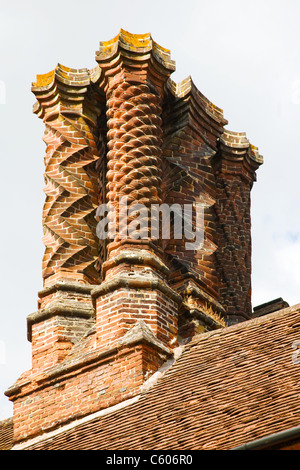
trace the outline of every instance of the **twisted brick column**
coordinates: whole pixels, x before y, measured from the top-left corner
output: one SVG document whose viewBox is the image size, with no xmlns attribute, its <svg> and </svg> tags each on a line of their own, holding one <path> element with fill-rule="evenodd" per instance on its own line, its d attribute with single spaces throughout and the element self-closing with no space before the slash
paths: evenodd
<svg viewBox="0 0 300 470">
<path fill-rule="evenodd" d="M 43 288 L 39 293 L 38 310 L 27 317 L 28 331 L 28 339 L 32 342 L 33 368 L 38 369 L 46 365 L 50 366 L 62 360 L 75 343 L 94 322 L 94 312 L 90 293 L 93 285 L 98 284 L 99 274 L 95 267 L 98 256 L 99 242 L 96 233 L 96 224 L 95 215 L 98 204 L 98 181 L 96 165 L 100 155 L 97 149 L 97 122 L 102 109 L 101 96 L 95 84 L 102 73 L 98 67 L 91 71 L 84 69 L 71 69 L 58 64 L 56 68 L 48 74 L 38 76 L 37 81 L 32 88 L 37 100 L 33 110 L 45 123 L 44 140 L 47 146 L 45 158 L 45 190 L 46 198 L 43 211 L 43 225 L 45 250 L 42 264 Z"/>
<path fill-rule="evenodd" d="M 122 238 L 126 238 L 125 227 L 120 225 L 120 211 L 119 200 L 126 197 L 128 212 L 135 204 L 142 204 L 148 209 L 147 214 L 141 214 L 140 220 L 143 228 L 139 233 L 143 238 L 150 237 L 150 208 L 151 204 L 161 204 L 161 145 L 162 141 L 161 120 L 161 108 L 158 96 L 151 91 L 147 84 L 131 84 L 127 82 L 123 82 L 113 89 L 107 102 L 108 134 L 108 147 L 107 200 L 115 208 L 117 222 L 115 243 Z M 126 226 L 134 219 L 134 215 L 126 221 Z"/>
<path fill-rule="evenodd" d="M 97 151 L 95 141 L 89 127 L 82 117 L 74 117 L 67 118 L 59 114 L 56 119 L 46 122 L 44 140 L 47 145 L 45 160 L 45 188 L 46 200 L 43 212 L 44 243 L 46 247 L 43 262 L 43 275 L 44 279 L 60 271 L 67 271 L 74 274 L 83 273 L 88 277 L 91 282 L 96 282 L 98 275 L 94 267 L 98 253 L 94 214 L 97 206 L 97 176 L 93 165 L 97 158 Z"/>
<path fill-rule="evenodd" d="M 95 85 L 102 75 L 99 66 L 92 70 L 80 69 L 72 69 L 58 64 L 56 68 L 48 74 L 37 76 L 37 82 L 33 84 L 32 90 L 37 98 L 34 111 L 45 123 L 44 140 L 47 146 L 45 158 L 45 189 L 46 199 L 43 212 L 43 223 L 45 251 L 43 262 L 43 279 L 46 284 L 57 278 L 80 279 L 90 283 L 97 283 L 99 276 L 94 266 L 98 255 L 98 241 L 96 233 L 96 225 L 95 214 L 98 203 L 98 182 L 95 164 L 99 158 L 97 147 L 97 121 L 102 109 L 101 95 Z"/>
<path fill-rule="evenodd" d="M 96 59 L 103 73 L 102 89 L 106 92 L 107 122 L 107 173 L 106 200 L 109 210 L 107 260 L 102 265 L 103 283 L 92 291 L 96 307 L 96 325 L 98 345 L 112 344 L 123 336 L 143 319 L 161 345 L 168 348 L 174 347 L 177 340 L 177 306 L 182 300 L 168 285 L 167 278 L 169 271 L 163 260 L 163 253 L 158 240 L 153 240 L 151 229 L 152 224 L 158 222 L 151 210 L 153 205 L 160 205 L 162 201 L 161 157 L 162 153 L 162 121 L 161 116 L 165 85 L 175 65 L 170 59 L 170 52 L 156 44 L 149 35 L 132 35 L 122 29 L 120 34 L 111 41 L 100 43 L 100 48 L 96 55 Z M 158 354 L 153 350 L 156 366 L 161 362 Z"/>
<path fill-rule="evenodd" d="M 102 88 L 106 92 L 107 104 L 107 124 L 108 128 L 107 141 L 108 152 L 107 157 L 107 202 L 113 210 L 114 214 L 108 213 L 110 242 L 107 247 L 109 260 L 118 255 L 122 247 L 135 248 L 143 247 L 157 253 L 158 243 L 150 243 L 150 205 L 162 203 L 161 188 L 162 121 L 161 115 L 166 83 L 170 75 L 176 68 L 170 57 L 170 51 L 158 45 L 149 34 L 135 35 L 122 30 L 112 41 L 100 42 L 100 47 L 96 54 L 96 59 L 103 73 Z M 120 213 L 119 202 L 126 199 L 128 216 Z M 143 211 L 133 212 L 137 204 L 143 204 Z M 115 234 L 112 229 L 115 214 L 116 220 Z M 129 225 L 129 234 L 125 231 Z"/>
</svg>

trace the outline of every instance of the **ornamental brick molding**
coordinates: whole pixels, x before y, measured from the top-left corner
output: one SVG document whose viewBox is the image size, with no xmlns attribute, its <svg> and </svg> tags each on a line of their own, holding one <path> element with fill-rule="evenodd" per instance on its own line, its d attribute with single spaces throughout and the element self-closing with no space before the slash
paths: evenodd
<svg viewBox="0 0 300 470">
<path fill-rule="evenodd" d="M 45 202 L 42 216 L 45 250 L 42 265 L 43 288 L 38 294 L 38 309 L 27 317 L 27 335 L 32 344 L 32 368 L 23 374 L 6 393 L 14 403 L 14 441 L 20 443 L 65 424 L 137 396 L 149 378 L 169 361 L 175 361 L 176 352 L 195 335 L 251 318 L 251 239 L 250 194 L 262 158 L 243 133 L 236 133 L 225 129 L 227 123 L 222 110 L 209 101 L 197 88 L 190 77 L 177 84 L 169 78 L 176 68 L 169 51 L 158 45 L 149 34 L 131 34 L 122 30 L 113 40 L 100 43 L 94 69 L 71 69 L 60 64 L 50 73 L 38 76 L 32 88 L 37 100 L 33 110 L 45 125 Z M 194 213 L 191 224 L 204 232 L 203 244 L 187 250 L 188 233 L 181 238 L 175 236 L 175 215 L 170 216 L 170 237 L 152 236 L 150 229 L 153 216 L 152 206 L 202 207 L 204 216 L 200 221 Z M 137 222 L 136 204 L 145 208 L 139 221 L 144 230 L 137 238 L 124 231 L 124 219 L 118 202 L 126 197 L 126 225 Z M 109 206 L 107 239 L 100 239 L 98 231 L 99 215 L 97 208 Z"/>
</svg>

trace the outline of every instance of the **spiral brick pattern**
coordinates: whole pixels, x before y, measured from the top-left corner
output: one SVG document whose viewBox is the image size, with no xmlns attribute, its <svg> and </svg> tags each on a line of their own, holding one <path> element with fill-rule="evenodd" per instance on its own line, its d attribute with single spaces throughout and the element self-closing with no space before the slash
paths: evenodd
<svg viewBox="0 0 300 470">
<path fill-rule="evenodd" d="M 108 137 L 108 145 L 107 200 L 115 209 L 117 217 L 116 242 L 123 233 L 123 227 L 119 226 L 119 213 L 118 206 L 119 198 L 126 197 L 128 210 L 136 203 L 141 204 L 148 208 L 146 219 L 139 217 L 146 229 L 143 233 L 143 238 L 150 237 L 150 204 L 161 204 L 161 151 L 162 135 L 160 114 L 161 110 L 158 96 L 151 91 L 147 84 L 131 84 L 125 81 L 112 90 L 107 101 Z M 127 223 L 131 223 L 128 218 Z"/>
<path fill-rule="evenodd" d="M 47 145 L 45 160 L 45 188 L 46 200 L 43 212 L 43 224 L 44 234 L 43 241 L 46 247 L 43 262 L 43 277 L 46 278 L 60 270 L 76 273 L 80 272 L 87 275 L 91 280 L 97 279 L 98 274 L 94 267 L 98 252 L 94 217 L 97 204 L 97 179 L 94 164 L 96 157 L 96 146 L 91 134 L 89 127 L 82 118 L 68 119 L 60 115 L 54 120 L 46 123 L 44 140 Z"/>
</svg>

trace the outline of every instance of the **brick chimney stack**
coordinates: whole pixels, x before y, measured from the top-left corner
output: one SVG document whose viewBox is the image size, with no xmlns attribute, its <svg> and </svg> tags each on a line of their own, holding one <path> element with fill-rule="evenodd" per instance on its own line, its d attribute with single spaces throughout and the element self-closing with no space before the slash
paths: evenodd
<svg viewBox="0 0 300 470">
<path fill-rule="evenodd" d="M 176 68 L 169 51 L 156 44 L 150 34 L 136 35 L 122 30 L 113 40 L 100 43 L 95 69 L 71 69 L 59 64 L 50 74 L 39 75 L 32 89 L 37 99 L 33 110 L 45 123 L 45 200 L 43 219 L 45 252 L 42 265 L 43 288 L 39 295 L 37 312 L 28 315 L 28 338 L 32 345 L 32 369 L 24 373 L 6 393 L 14 403 L 14 440 L 20 442 L 138 395 L 143 385 L 167 360 L 174 358 L 177 346 L 187 341 L 194 335 L 249 318 L 251 314 L 251 246 L 250 191 L 262 158 L 243 134 L 225 130 L 226 121 L 222 111 L 201 94 L 189 77 L 177 85 L 169 77 Z M 160 221 L 170 221 L 170 236 L 162 236 Z M 199 245 L 191 243 L 191 233 L 204 235 Z M 184 236 L 175 236 L 178 219 Z M 104 211 L 107 217 L 107 227 L 101 224 Z M 108 229 L 107 237 L 102 237 L 100 227 Z M 152 224 L 159 226 L 159 232 L 152 233 Z"/>
<path fill-rule="evenodd" d="M 218 248 L 216 254 L 219 268 L 218 275 L 220 286 L 220 301 L 224 307 L 230 324 L 251 318 L 252 309 L 251 298 L 251 236 L 250 193 L 256 177 L 255 171 L 262 162 L 262 158 L 259 154 L 257 148 L 250 144 L 244 133 L 239 133 L 226 130 L 220 138 L 217 152 L 212 162 L 216 179 L 216 203 L 214 207 L 216 215 L 216 222 L 217 232 L 216 241 Z"/>
<path fill-rule="evenodd" d="M 174 63 L 170 58 L 170 53 L 156 44 L 149 34 L 135 36 L 122 30 L 119 35 L 111 41 L 101 43 L 95 58 L 103 73 L 103 81 L 100 85 L 106 94 L 107 112 L 107 168 L 106 201 L 115 210 L 116 224 L 116 236 L 107 244 L 107 259 L 102 266 L 104 282 L 92 292 L 96 307 L 98 341 L 104 344 L 110 343 L 121 337 L 137 322 L 142 319 L 152 330 L 159 341 L 167 347 L 174 347 L 177 343 L 177 319 L 178 304 L 181 300 L 180 296 L 168 286 L 167 278 L 169 270 L 164 261 L 164 254 L 159 242 L 151 239 L 151 206 L 162 204 L 162 120 L 161 116 L 166 84 L 170 75 L 175 69 Z M 142 226 L 137 232 L 138 238 L 134 236 L 135 231 L 129 236 L 130 227 L 135 224 L 134 211 L 138 204 L 142 205 L 142 210 L 139 220 Z M 123 218 L 121 213 L 124 208 L 124 200 L 126 204 L 126 212 Z"/>
</svg>

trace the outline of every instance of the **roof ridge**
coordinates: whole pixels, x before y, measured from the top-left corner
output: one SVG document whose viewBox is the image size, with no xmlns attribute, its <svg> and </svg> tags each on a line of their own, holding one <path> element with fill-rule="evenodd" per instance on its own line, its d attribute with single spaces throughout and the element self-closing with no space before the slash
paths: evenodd
<svg viewBox="0 0 300 470">
<path fill-rule="evenodd" d="M 278 317 L 278 318 L 295 312 L 295 313 L 300 311 L 300 303 L 294 305 L 265 315 L 261 317 L 253 318 L 249 320 L 225 327 L 196 335 L 186 345 L 186 349 L 187 349 L 196 345 L 201 341 L 203 341 L 210 337 L 214 335 L 223 335 L 230 334 L 237 331 L 245 328 L 249 328 L 256 325 L 265 323 Z"/>
</svg>

